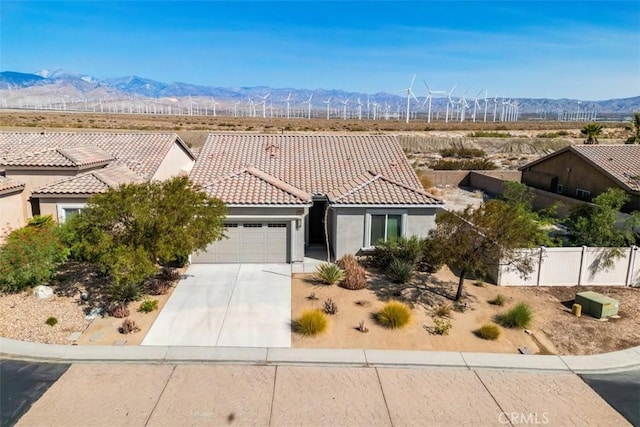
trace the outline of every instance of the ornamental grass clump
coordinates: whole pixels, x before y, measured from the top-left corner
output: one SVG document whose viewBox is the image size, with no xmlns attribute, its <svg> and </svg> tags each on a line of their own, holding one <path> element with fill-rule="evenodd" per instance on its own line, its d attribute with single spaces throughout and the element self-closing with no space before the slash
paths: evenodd
<svg viewBox="0 0 640 427">
<path fill-rule="evenodd" d="M 294 322 L 294 330 L 304 336 L 309 336 L 313 337 L 322 333 L 327 330 L 328 322 L 327 317 L 323 311 L 318 309 L 305 310 L 300 317 Z"/>
<path fill-rule="evenodd" d="M 412 317 L 411 310 L 407 305 L 397 301 L 389 301 L 382 309 L 376 313 L 376 319 L 380 325 L 387 328 L 396 329 L 404 327 L 411 321 Z"/>
<path fill-rule="evenodd" d="M 333 263 L 324 263 L 319 265 L 316 269 L 316 277 L 323 283 L 329 285 L 333 285 L 337 283 L 345 278 L 345 274 L 343 270 L 337 264 Z"/>
<path fill-rule="evenodd" d="M 504 305 L 506 300 L 504 296 L 502 294 L 498 294 L 494 299 L 488 301 L 490 305 L 491 304 L 494 305 L 502 306 Z"/>
<path fill-rule="evenodd" d="M 529 305 L 523 302 L 521 302 L 503 314 L 500 318 L 500 322 L 504 327 L 513 328 L 527 328 L 531 323 L 533 316 L 532 311 Z"/>
<path fill-rule="evenodd" d="M 486 340 L 496 340 L 500 335 L 501 331 L 498 325 L 491 323 L 489 323 L 484 325 L 474 332 L 479 337 Z"/>
</svg>

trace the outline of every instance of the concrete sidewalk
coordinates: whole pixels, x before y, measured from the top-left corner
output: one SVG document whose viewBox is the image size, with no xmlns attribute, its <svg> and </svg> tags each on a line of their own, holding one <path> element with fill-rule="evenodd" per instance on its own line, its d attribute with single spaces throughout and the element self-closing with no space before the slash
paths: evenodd
<svg viewBox="0 0 640 427">
<path fill-rule="evenodd" d="M 33 343 L 0 338 L 0 357 L 27 360 L 76 363 L 81 362 L 124 363 L 139 363 L 143 362 L 173 364 L 191 363 L 269 365 L 310 365 L 327 366 L 424 368 L 429 367 L 447 367 L 469 369 L 500 369 L 582 374 L 616 372 L 640 368 L 640 347 L 592 356 L 525 355 L 493 353 L 438 352 L 422 351 L 386 350 L 274 348 L 220 347 L 153 346 L 70 346 Z"/>
<path fill-rule="evenodd" d="M 508 372 L 492 370 L 440 369 L 413 369 L 357 367 L 240 366 L 146 364 L 142 365 L 74 364 L 31 408 L 19 421 L 18 426 L 120 425 L 149 426 L 211 425 L 281 426 L 336 426 L 347 425 L 392 426 L 419 425 L 423 426 L 466 425 L 476 426 L 534 424 L 555 426 L 574 425 L 599 425 L 626 426 L 630 424 L 575 375 L 570 373 Z"/>
</svg>

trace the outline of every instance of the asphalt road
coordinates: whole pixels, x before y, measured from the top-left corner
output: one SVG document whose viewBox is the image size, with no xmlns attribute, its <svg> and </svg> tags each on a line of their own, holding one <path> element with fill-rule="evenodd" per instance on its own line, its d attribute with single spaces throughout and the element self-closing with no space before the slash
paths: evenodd
<svg viewBox="0 0 640 427">
<path fill-rule="evenodd" d="M 629 421 L 633 426 L 640 426 L 640 369 L 638 370 L 619 373 L 586 375 L 580 375 L 585 382 L 608 403 Z"/>
<path fill-rule="evenodd" d="M 15 425 L 18 421 L 43 394 L 66 372 L 70 365 L 66 364 L 40 363 L 8 360 L 0 360 L 0 423 L 2 427 Z"/>
</svg>

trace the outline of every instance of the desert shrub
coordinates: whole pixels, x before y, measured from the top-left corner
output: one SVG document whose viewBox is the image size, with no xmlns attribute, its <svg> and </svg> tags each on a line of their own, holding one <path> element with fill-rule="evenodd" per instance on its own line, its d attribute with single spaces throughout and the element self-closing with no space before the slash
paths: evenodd
<svg viewBox="0 0 640 427">
<path fill-rule="evenodd" d="M 419 177 L 420 182 L 423 188 L 423 189 L 428 190 L 433 188 L 434 186 L 434 184 L 432 180 L 428 177 L 426 175 L 420 174 Z"/>
<path fill-rule="evenodd" d="M 503 314 L 500 318 L 500 322 L 504 327 L 513 328 L 525 328 L 529 326 L 532 320 L 533 316 L 531 309 L 529 305 L 523 302 L 521 302 Z"/>
<path fill-rule="evenodd" d="M 112 305 L 109 311 L 111 315 L 112 316 L 116 318 L 125 318 L 129 316 L 130 315 L 130 311 L 126 304 L 124 303 L 117 303 Z"/>
<path fill-rule="evenodd" d="M 329 324 L 326 316 L 322 310 L 313 309 L 303 312 L 302 315 L 294 322 L 294 330 L 299 333 L 305 336 L 315 336 L 324 332 Z"/>
<path fill-rule="evenodd" d="M 333 315 L 338 313 L 338 307 L 336 303 L 330 298 L 328 298 L 328 299 L 324 301 L 324 311 L 326 314 Z"/>
<path fill-rule="evenodd" d="M 422 252 L 421 258 L 417 268 L 422 271 L 433 273 L 441 269 L 444 263 L 442 252 L 437 240 L 433 238 L 427 238 L 422 240 L 421 250 Z"/>
<path fill-rule="evenodd" d="M 441 159 L 430 162 L 429 167 L 434 170 L 493 170 L 497 168 L 497 165 L 489 159 L 485 158 L 478 159 L 469 159 L 451 160 Z"/>
<path fill-rule="evenodd" d="M 494 323 L 490 323 L 484 325 L 478 329 L 475 333 L 480 338 L 487 340 L 496 340 L 500 335 L 501 331 L 498 325 L 492 324 Z"/>
<path fill-rule="evenodd" d="M 400 260 L 415 266 L 421 260 L 423 253 L 422 246 L 422 242 L 416 235 L 409 238 L 400 237 L 400 238 L 377 242 L 372 254 L 369 256 L 369 260 L 372 265 L 380 269 L 386 270 L 394 260 Z"/>
<path fill-rule="evenodd" d="M 138 300 L 142 297 L 143 293 L 142 286 L 136 283 L 113 283 L 108 289 L 107 291 L 109 299 L 113 302 L 127 303 Z"/>
<path fill-rule="evenodd" d="M 452 309 L 451 303 L 447 302 L 446 302 L 439 305 L 438 305 L 434 311 L 435 315 L 439 317 L 450 317 Z"/>
<path fill-rule="evenodd" d="M 52 327 L 56 325 L 58 322 L 57 318 L 52 316 L 53 317 L 46 318 L 48 319 L 44 322 L 48 325 Z"/>
<path fill-rule="evenodd" d="M 129 318 L 124 319 L 124 320 L 120 329 L 121 333 L 126 334 L 128 334 L 140 331 L 140 329 L 137 325 L 135 321 Z"/>
<path fill-rule="evenodd" d="M 141 303 L 138 309 L 139 312 L 148 313 L 149 313 L 158 309 L 158 300 L 153 300 L 147 299 Z"/>
<path fill-rule="evenodd" d="M 453 147 L 451 148 L 447 148 L 440 150 L 441 156 L 446 157 L 468 158 L 486 157 L 486 152 L 481 149 L 461 147 Z"/>
<path fill-rule="evenodd" d="M 494 299 L 490 300 L 489 299 L 489 304 L 501 306 L 503 306 L 506 300 L 506 299 L 502 294 L 498 294 Z"/>
<path fill-rule="evenodd" d="M 485 137 L 496 138 L 508 138 L 513 136 L 510 133 L 506 132 L 507 133 L 502 132 L 492 131 L 476 131 L 468 134 L 468 137 L 472 137 L 481 138 Z"/>
<path fill-rule="evenodd" d="M 535 136 L 538 138 L 551 138 L 551 139 L 560 137 L 560 134 L 556 132 L 543 132 L 545 133 L 540 133 Z"/>
<path fill-rule="evenodd" d="M 44 284 L 53 276 L 59 265 L 67 259 L 69 252 L 60 239 L 59 229 L 53 222 L 51 216 L 36 216 L 28 222 L 27 226 L 13 231 L 8 236 L 5 244 L 0 249 L 0 292 L 19 292 L 27 288 Z"/>
<path fill-rule="evenodd" d="M 181 277 L 179 271 L 173 268 L 167 267 L 163 267 L 160 271 L 158 277 L 160 280 L 173 282 L 179 280 Z"/>
<path fill-rule="evenodd" d="M 394 329 L 403 327 L 411 321 L 412 316 L 410 308 L 406 305 L 397 301 L 390 301 L 379 311 L 376 314 L 376 319 L 381 326 Z"/>
<path fill-rule="evenodd" d="M 340 282 L 340 286 L 346 289 L 355 290 L 365 289 L 367 287 L 366 272 L 355 257 L 355 256 L 349 254 L 344 256 L 338 261 L 338 265 L 344 270 L 344 279 Z"/>
<path fill-rule="evenodd" d="M 450 330 L 452 327 L 450 320 L 438 317 L 433 318 L 434 324 L 434 333 L 438 335 L 448 335 Z"/>
<path fill-rule="evenodd" d="M 154 279 L 149 282 L 147 286 L 148 293 L 152 295 L 162 295 L 167 293 L 171 288 L 174 282 L 160 279 Z"/>
<path fill-rule="evenodd" d="M 389 266 L 386 271 L 387 274 L 391 280 L 395 283 L 404 284 L 408 282 L 413 278 L 414 274 L 414 268 L 412 264 L 403 260 L 398 259 L 394 259 Z"/>
<path fill-rule="evenodd" d="M 333 263 L 324 263 L 319 265 L 316 270 L 316 277 L 322 282 L 328 285 L 333 285 L 345 278 L 345 275 L 341 268 L 337 264 Z"/>
</svg>

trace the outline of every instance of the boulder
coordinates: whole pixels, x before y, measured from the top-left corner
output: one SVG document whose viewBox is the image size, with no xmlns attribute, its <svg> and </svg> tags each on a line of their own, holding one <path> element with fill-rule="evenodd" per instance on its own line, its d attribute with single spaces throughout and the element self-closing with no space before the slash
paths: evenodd
<svg viewBox="0 0 640 427">
<path fill-rule="evenodd" d="M 51 287 L 41 285 L 36 287 L 35 287 L 33 291 L 34 296 L 39 299 L 47 299 L 53 296 L 53 291 Z"/>
</svg>

